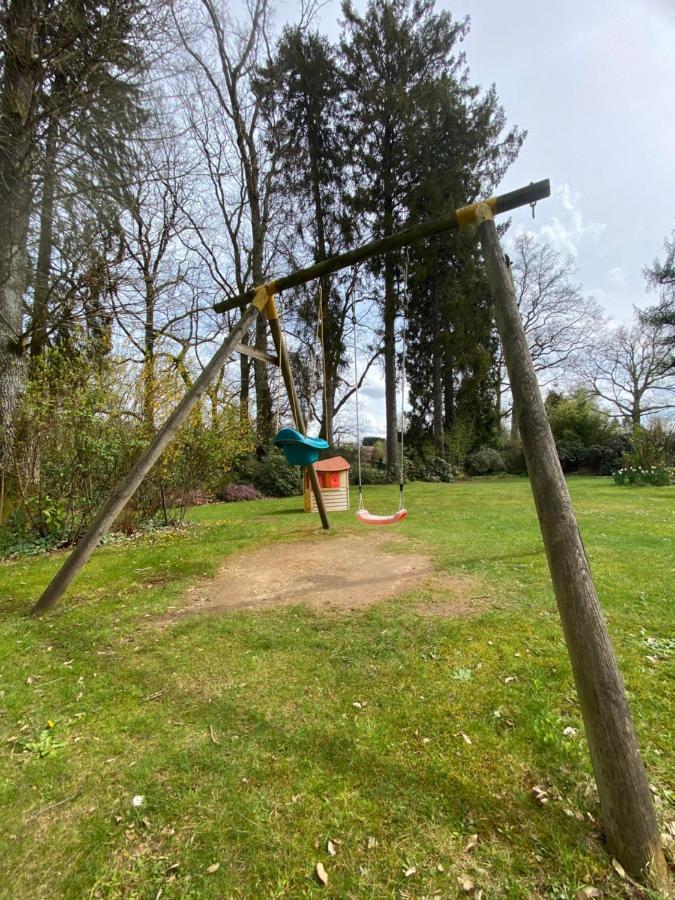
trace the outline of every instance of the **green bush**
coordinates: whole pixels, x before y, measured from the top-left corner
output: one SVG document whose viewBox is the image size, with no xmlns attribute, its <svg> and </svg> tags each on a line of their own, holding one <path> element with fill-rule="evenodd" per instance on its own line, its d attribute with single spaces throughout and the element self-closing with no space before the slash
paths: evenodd
<svg viewBox="0 0 675 900">
<path fill-rule="evenodd" d="M 398 476 L 390 476 L 386 469 L 379 469 L 373 466 L 367 465 L 363 465 L 361 472 L 362 485 L 379 485 L 391 483 L 398 480 Z M 358 484 L 358 465 L 352 465 L 350 472 L 350 484 Z"/>
<path fill-rule="evenodd" d="M 675 481 L 675 470 L 660 466 L 661 467 L 654 466 L 647 468 L 626 466 L 613 473 L 613 478 L 616 484 L 624 486 L 632 485 L 635 486 L 667 486 L 671 484 Z"/>
<path fill-rule="evenodd" d="M 483 475 L 500 473 L 506 471 L 506 466 L 504 460 L 499 452 L 493 448 L 484 446 L 468 456 L 466 460 L 466 468 L 469 473 L 473 475 Z"/>
<path fill-rule="evenodd" d="M 129 414 L 125 390 L 110 360 L 53 350 L 31 363 L 31 372 L 16 420 L 16 439 L 8 492 L 13 510 L 5 526 L 15 539 L 47 547 L 72 543 L 83 533 L 97 508 L 139 453 L 144 441 L 138 425 Z"/>
<path fill-rule="evenodd" d="M 302 492 L 302 481 L 301 468 L 289 465 L 283 453 L 276 449 L 272 449 L 267 455 L 260 459 L 250 456 L 238 462 L 233 472 L 233 480 L 240 484 L 251 484 L 263 495 L 269 497 L 284 497 L 297 495 Z"/>
<path fill-rule="evenodd" d="M 500 451 L 506 467 L 506 471 L 512 474 L 521 475 L 527 475 L 527 467 L 521 442 L 517 439 L 513 440 L 509 438 L 505 441 L 501 451 Z"/>
<path fill-rule="evenodd" d="M 419 456 L 415 456 L 411 458 L 405 457 L 404 462 L 404 476 L 406 481 L 418 481 L 430 483 L 435 483 L 442 482 L 449 483 L 454 480 L 454 475 L 452 467 L 447 461 L 440 457 L 433 457 L 427 461 Z"/>
<path fill-rule="evenodd" d="M 36 551 L 75 542 L 88 526 L 97 509 L 131 467 L 150 439 L 152 427 L 143 419 L 142 375 L 109 355 L 54 349 L 31 361 L 29 377 L 16 420 L 16 438 L 11 469 L 7 472 L 0 548 L 4 552 Z M 212 497 L 235 458 L 253 445 L 248 429 L 241 424 L 237 408 L 214 395 L 208 407 L 200 403 L 116 522 L 116 531 L 130 532 L 157 524 L 172 524 L 181 521 L 186 506 L 205 502 Z M 170 368 L 158 374 L 153 395 L 154 418 L 160 422 L 174 406 L 178 375 Z"/>
</svg>

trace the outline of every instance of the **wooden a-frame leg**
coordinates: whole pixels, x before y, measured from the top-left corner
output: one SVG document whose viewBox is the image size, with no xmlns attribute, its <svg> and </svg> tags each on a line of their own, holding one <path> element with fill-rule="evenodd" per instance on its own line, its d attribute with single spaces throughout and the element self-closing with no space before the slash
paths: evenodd
<svg viewBox="0 0 675 900">
<path fill-rule="evenodd" d="M 306 435 L 306 426 L 298 398 L 293 378 L 284 338 L 276 313 L 276 309 L 272 298 L 266 310 L 272 336 L 288 397 L 292 407 L 296 427 L 301 434 Z M 322 525 L 324 530 L 329 530 L 330 526 L 316 471 L 313 465 L 308 465 L 307 469 L 312 489 Z"/>
</svg>

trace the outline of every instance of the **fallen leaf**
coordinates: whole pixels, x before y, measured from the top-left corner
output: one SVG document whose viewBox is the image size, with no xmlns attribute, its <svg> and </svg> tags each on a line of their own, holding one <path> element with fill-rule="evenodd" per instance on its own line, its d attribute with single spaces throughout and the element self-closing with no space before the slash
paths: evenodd
<svg viewBox="0 0 675 900">
<path fill-rule="evenodd" d="M 131 803 L 134 808 L 140 808 L 143 804 L 145 799 L 143 795 L 135 795 L 132 799 Z"/>
<path fill-rule="evenodd" d="M 363 708 L 363 704 L 360 702 L 356 701 L 352 703 L 352 706 L 358 709 L 359 709 Z"/>
<path fill-rule="evenodd" d="M 459 734 L 467 745 L 471 745 L 472 743 L 471 739 L 470 738 L 467 734 L 463 732 L 459 732 Z"/>
<path fill-rule="evenodd" d="M 444 867 L 442 864 L 438 864 L 437 866 L 437 870 L 439 873 L 443 873 L 444 871 Z"/>
<path fill-rule="evenodd" d="M 503 683 L 507 684 L 511 683 L 517 680 L 516 676 L 508 676 L 503 679 Z"/>
<path fill-rule="evenodd" d="M 369 849 L 373 849 L 377 847 L 378 843 L 377 839 L 373 836 L 369 836 L 367 839 L 367 848 Z"/>
<path fill-rule="evenodd" d="M 327 886 L 328 882 L 328 875 L 322 863 L 318 862 L 316 865 L 315 872 L 318 879 L 323 886 Z"/>
<path fill-rule="evenodd" d="M 327 850 L 328 854 L 332 857 L 336 855 L 336 848 L 335 844 L 332 840 L 328 839 L 327 844 Z"/>
<path fill-rule="evenodd" d="M 219 868 L 220 867 L 220 863 L 214 863 L 210 865 L 209 865 L 206 870 L 208 874 L 212 874 L 216 872 Z"/>
<path fill-rule="evenodd" d="M 404 876 L 407 878 L 411 877 L 416 874 L 417 870 L 416 867 L 413 866 L 404 871 Z"/>
<path fill-rule="evenodd" d="M 537 785 L 532 787 L 532 794 L 537 803 L 541 805 L 546 805 L 549 801 L 549 797 L 547 793 L 544 789 Z"/>
<path fill-rule="evenodd" d="M 477 833 L 470 835 L 469 839 L 465 847 L 465 852 L 469 852 L 477 846 L 479 838 Z"/>
<path fill-rule="evenodd" d="M 584 885 L 576 891 L 576 900 L 590 900 L 590 898 L 597 898 L 602 897 L 602 892 L 596 887 Z"/>
<path fill-rule="evenodd" d="M 622 880 L 627 878 L 626 873 L 622 865 L 614 857 L 612 860 L 612 866 Z"/>
<path fill-rule="evenodd" d="M 563 731 L 563 735 L 567 737 L 575 737 L 578 733 L 578 729 L 571 726 L 567 726 Z"/>
<path fill-rule="evenodd" d="M 463 875 L 458 877 L 458 882 L 460 886 L 465 893 L 471 893 L 474 889 L 474 882 L 467 876 Z"/>
</svg>

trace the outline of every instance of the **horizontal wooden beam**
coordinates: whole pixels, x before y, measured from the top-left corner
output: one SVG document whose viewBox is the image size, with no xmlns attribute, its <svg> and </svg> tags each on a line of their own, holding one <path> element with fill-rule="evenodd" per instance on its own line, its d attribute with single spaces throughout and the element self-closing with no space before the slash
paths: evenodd
<svg viewBox="0 0 675 900">
<path fill-rule="evenodd" d="M 257 359 L 272 365 L 279 366 L 279 358 L 257 348 L 242 343 L 238 343 L 234 348 L 235 351 Z"/>
<path fill-rule="evenodd" d="M 444 232 L 473 224 L 478 202 L 450 212 L 442 216 L 414 226 L 384 238 L 377 239 L 348 252 L 330 257 L 313 265 L 288 274 L 272 282 L 275 292 L 280 292 L 394 250 L 406 245 Z M 546 179 L 485 201 L 495 214 L 504 213 L 550 196 L 550 181 Z M 221 313 L 241 307 L 252 301 L 255 292 L 253 288 L 244 293 L 215 304 L 213 308 L 216 312 Z"/>
</svg>

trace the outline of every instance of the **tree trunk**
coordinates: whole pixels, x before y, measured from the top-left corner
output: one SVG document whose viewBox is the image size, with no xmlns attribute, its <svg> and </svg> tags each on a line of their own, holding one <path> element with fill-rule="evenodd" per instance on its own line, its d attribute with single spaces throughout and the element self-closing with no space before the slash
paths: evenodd
<svg viewBox="0 0 675 900">
<path fill-rule="evenodd" d="M 441 329 L 441 312 L 437 282 L 435 282 L 433 288 L 432 326 L 433 330 L 432 337 L 432 375 L 433 431 L 434 445 L 437 455 L 442 457 L 444 453 L 443 389 L 443 353 Z"/>
<path fill-rule="evenodd" d="M 335 393 L 335 383 L 332 376 L 332 372 L 329 374 L 327 365 L 326 372 L 326 382 L 325 393 L 326 401 L 324 406 L 321 430 L 321 435 L 332 447 L 334 440 L 334 415 Z"/>
<path fill-rule="evenodd" d="M 253 364 L 256 399 L 256 430 L 260 441 L 267 442 L 273 435 L 273 416 L 272 397 L 269 384 L 267 363 L 254 358 Z M 256 286 L 264 284 L 263 256 L 264 230 L 259 208 L 259 200 L 257 193 L 249 199 L 252 217 L 253 244 L 252 257 L 252 277 Z M 267 328 L 263 317 L 259 317 L 256 322 L 255 329 L 255 347 L 263 352 L 267 351 Z"/>
<path fill-rule="evenodd" d="M 538 385 L 514 291 L 492 216 L 485 206 L 485 217 L 478 229 L 484 253 L 497 324 L 501 338 L 541 531 L 575 680 L 598 790 L 609 849 L 631 876 L 665 881 L 666 871 L 649 784 L 639 751 L 625 692 L 583 546 Z"/>
<path fill-rule="evenodd" d="M 395 265 L 393 255 L 388 254 L 385 260 L 385 293 L 383 317 L 384 333 L 385 398 L 386 416 L 386 445 L 387 467 L 391 472 L 397 468 L 398 460 L 397 449 L 398 443 L 396 389 L 397 385 L 396 368 L 396 345 L 395 328 L 396 314 Z"/>
<path fill-rule="evenodd" d="M 0 98 L 0 120 L 2 124 L 2 139 L 0 143 L 0 295 L 0 468 L 6 468 L 11 460 L 13 445 L 15 412 L 25 384 L 26 370 L 23 355 L 23 304 L 27 273 L 26 241 L 31 207 L 31 151 L 34 129 L 32 104 L 40 73 L 39 61 L 35 54 L 36 26 L 33 17 L 33 4 L 26 0 L 12 0 L 5 16 L 5 39 L 3 43 L 4 73 Z"/>
<path fill-rule="evenodd" d="M 155 300 L 154 285 L 148 277 L 146 283 L 144 337 L 144 363 L 142 377 L 143 407 L 142 411 L 144 426 L 147 434 L 152 435 L 155 430 L 156 396 L 157 391 L 155 347 L 156 336 L 154 322 Z"/>
<path fill-rule="evenodd" d="M 240 385 L 239 402 L 240 420 L 241 424 L 247 427 L 250 425 L 250 361 L 248 355 L 239 353 L 240 361 Z"/>
<path fill-rule="evenodd" d="M 30 352 L 32 357 L 39 356 L 47 346 L 49 317 L 48 305 L 50 286 L 51 264 L 53 245 L 54 200 L 56 184 L 56 165 L 58 126 L 57 116 L 53 114 L 50 118 L 47 126 L 42 196 L 38 253 L 36 268 L 31 330 Z"/>
<path fill-rule="evenodd" d="M 446 429 L 450 430 L 453 426 L 455 415 L 454 367 L 454 361 L 451 355 L 447 352 L 443 371 L 444 381 L 444 424 Z"/>
</svg>

